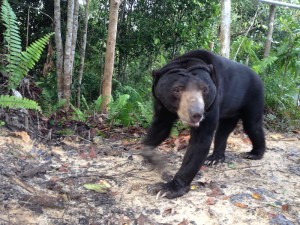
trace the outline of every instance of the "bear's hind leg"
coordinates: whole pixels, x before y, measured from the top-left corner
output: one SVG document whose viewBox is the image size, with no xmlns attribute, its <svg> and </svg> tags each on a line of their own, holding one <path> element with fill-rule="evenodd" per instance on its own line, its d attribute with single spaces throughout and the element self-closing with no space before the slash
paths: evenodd
<svg viewBox="0 0 300 225">
<path fill-rule="evenodd" d="M 247 118 L 248 119 L 243 119 L 242 118 L 243 122 L 244 129 L 252 143 L 253 147 L 251 151 L 244 154 L 243 153 L 243 158 L 245 158 L 253 160 L 257 160 L 262 158 L 264 154 L 266 148 L 264 130 L 263 132 L 263 127 L 262 118 L 250 120 Z"/>
<path fill-rule="evenodd" d="M 233 131 L 236 126 L 239 119 L 238 117 L 233 118 L 219 119 L 219 124 L 215 135 L 214 148 L 214 150 L 212 154 L 206 159 L 205 164 L 209 166 L 218 164 L 219 163 L 223 163 L 225 159 L 225 153 L 227 142 L 228 137 L 232 131 Z"/>
</svg>

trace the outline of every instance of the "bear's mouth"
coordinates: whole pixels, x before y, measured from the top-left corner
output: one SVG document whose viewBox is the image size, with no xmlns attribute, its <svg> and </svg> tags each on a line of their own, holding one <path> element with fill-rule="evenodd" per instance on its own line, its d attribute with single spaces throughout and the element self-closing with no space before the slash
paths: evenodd
<svg viewBox="0 0 300 225">
<path fill-rule="evenodd" d="M 185 124 L 191 127 L 199 127 L 200 123 L 202 119 L 197 122 L 193 122 L 184 120 L 181 119 L 181 120 L 183 123 L 184 124 Z"/>
</svg>

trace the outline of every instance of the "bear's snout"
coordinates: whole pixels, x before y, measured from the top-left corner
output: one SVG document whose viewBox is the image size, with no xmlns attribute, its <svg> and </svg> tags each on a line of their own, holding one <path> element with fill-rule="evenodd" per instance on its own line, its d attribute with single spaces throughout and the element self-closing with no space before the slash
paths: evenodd
<svg viewBox="0 0 300 225">
<path fill-rule="evenodd" d="M 195 124 L 200 122 L 203 118 L 203 110 L 198 107 L 193 107 L 193 108 L 189 110 L 189 116 L 192 123 L 196 123 Z"/>
<path fill-rule="evenodd" d="M 179 105 L 179 110 L 178 108 L 177 114 L 182 122 L 190 126 L 197 127 L 201 124 L 200 123 L 204 118 L 204 113 L 205 105 L 202 92 L 194 90 L 195 91 L 186 91 L 182 93 Z"/>
</svg>

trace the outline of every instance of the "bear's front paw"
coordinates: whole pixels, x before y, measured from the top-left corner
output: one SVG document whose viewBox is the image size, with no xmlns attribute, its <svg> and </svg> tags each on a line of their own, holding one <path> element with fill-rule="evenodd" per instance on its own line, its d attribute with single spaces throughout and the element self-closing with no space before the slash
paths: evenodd
<svg viewBox="0 0 300 225">
<path fill-rule="evenodd" d="M 188 184 L 187 186 L 180 184 L 174 180 L 171 181 L 167 183 L 159 183 L 149 186 L 147 192 L 154 195 L 157 195 L 157 198 L 161 197 L 165 197 L 166 198 L 171 199 L 182 196 L 188 192 L 190 188 L 190 187 Z"/>
<path fill-rule="evenodd" d="M 217 165 L 219 163 L 223 163 L 225 160 L 225 155 L 223 154 L 213 154 L 209 156 L 208 156 L 204 164 L 207 166 Z"/>
<path fill-rule="evenodd" d="M 157 169 L 160 171 L 164 171 L 165 167 L 165 158 L 161 155 L 159 153 L 155 152 L 154 147 L 147 146 L 142 150 L 141 155 L 143 156 L 145 164 L 150 164 L 151 170 L 156 169 Z"/>
</svg>

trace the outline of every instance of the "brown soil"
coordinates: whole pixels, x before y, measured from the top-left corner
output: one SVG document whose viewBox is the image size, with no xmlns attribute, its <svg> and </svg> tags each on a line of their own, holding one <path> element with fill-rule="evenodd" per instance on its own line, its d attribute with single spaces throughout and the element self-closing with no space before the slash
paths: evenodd
<svg viewBox="0 0 300 225">
<path fill-rule="evenodd" d="M 10 131 L 5 128 L 0 128 L 0 224 L 155 224 L 195 224 L 199 225 L 220 224 L 224 225 L 228 224 L 280 224 L 285 225 L 300 224 L 300 136 L 298 131 L 288 134 L 268 133 L 267 138 L 268 149 L 263 160 L 251 161 L 240 158 L 240 153 L 250 150 L 251 146 L 247 138 L 242 134 L 232 135 L 229 140 L 226 163 L 212 167 L 202 167 L 192 184 L 190 192 L 184 196 L 177 199 L 170 200 L 149 195 L 146 190 L 148 185 L 161 181 L 160 175 L 155 171 L 150 171 L 142 162 L 139 152 L 141 147 L 139 143 L 141 135 L 135 133 L 129 134 L 122 130 L 115 130 L 115 138 L 101 138 L 96 136 L 92 142 L 75 136 L 70 136 L 43 143 L 33 139 L 25 132 Z M 180 165 L 185 149 L 181 142 L 176 140 L 162 145 L 159 151 L 167 157 L 170 173 L 174 174 Z M 84 184 L 94 184 L 99 188 L 98 192 L 85 187 Z"/>
</svg>

